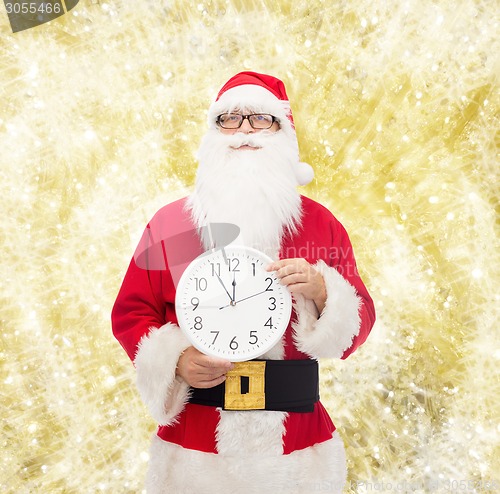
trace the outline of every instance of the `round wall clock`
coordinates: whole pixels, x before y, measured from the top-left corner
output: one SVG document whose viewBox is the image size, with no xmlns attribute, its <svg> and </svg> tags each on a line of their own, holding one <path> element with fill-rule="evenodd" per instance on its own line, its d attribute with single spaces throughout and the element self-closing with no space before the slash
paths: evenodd
<svg viewBox="0 0 500 494">
<path fill-rule="evenodd" d="M 280 340 L 290 321 L 292 306 L 291 294 L 286 287 L 280 284 L 274 273 L 265 271 L 265 267 L 272 262 L 271 258 L 258 250 L 241 246 L 228 246 L 202 255 L 189 264 L 180 279 L 176 293 L 175 305 L 179 325 L 190 341 L 197 349 L 206 354 L 223 358 L 236 362 L 250 360 L 260 356 L 270 349 Z"/>
</svg>

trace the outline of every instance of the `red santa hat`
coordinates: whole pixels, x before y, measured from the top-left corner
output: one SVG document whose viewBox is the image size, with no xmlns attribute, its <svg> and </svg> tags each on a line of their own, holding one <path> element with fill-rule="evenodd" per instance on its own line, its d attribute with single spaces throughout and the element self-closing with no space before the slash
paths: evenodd
<svg viewBox="0 0 500 494">
<path fill-rule="evenodd" d="M 242 109 L 259 113 L 268 113 L 276 117 L 279 121 L 281 129 L 296 142 L 296 134 L 290 105 L 284 84 L 281 80 L 269 75 L 246 71 L 237 74 L 227 81 L 225 85 L 220 90 L 214 103 L 210 106 L 208 116 L 210 125 L 215 128 L 217 116 L 223 113 Z M 297 155 L 297 161 L 294 165 L 294 173 L 299 185 L 305 185 L 313 179 L 314 172 L 311 166 L 300 161 Z"/>
</svg>

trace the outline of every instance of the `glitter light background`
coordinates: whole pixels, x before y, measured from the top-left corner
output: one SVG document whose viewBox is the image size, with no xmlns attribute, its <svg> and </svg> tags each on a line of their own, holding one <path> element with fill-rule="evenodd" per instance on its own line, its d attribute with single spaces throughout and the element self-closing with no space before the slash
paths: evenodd
<svg viewBox="0 0 500 494">
<path fill-rule="evenodd" d="M 346 444 L 350 479 L 345 492 L 459 492 L 500 491 L 498 280 L 498 127 L 499 13 L 497 1 L 363 0 L 232 0 L 100 2 L 86 0 L 61 19 L 12 35 L 3 4 L 0 9 L 1 292 L 1 446 L 0 491 L 10 493 L 140 493 L 148 459 L 149 436 L 156 429 L 135 391 L 133 366 L 110 333 L 109 313 L 125 270 L 146 222 L 160 206 L 189 192 L 196 169 L 194 154 L 206 126 L 206 109 L 221 85 L 235 72 L 246 69 L 271 73 L 285 80 L 296 120 L 302 159 L 314 165 L 317 179 L 302 192 L 327 205 L 349 230 L 362 274 L 376 302 L 379 319 L 366 345 L 346 361 L 322 361 L 322 396 Z M 327 492 L 329 486 L 314 486 L 312 492 Z"/>
</svg>

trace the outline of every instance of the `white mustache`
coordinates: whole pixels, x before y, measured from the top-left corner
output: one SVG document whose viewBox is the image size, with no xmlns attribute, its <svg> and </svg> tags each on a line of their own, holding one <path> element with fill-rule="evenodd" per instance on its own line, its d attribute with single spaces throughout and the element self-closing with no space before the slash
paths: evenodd
<svg viewBox="0 0 500 494">
<path fill-rule="evenodd" d="M 258 148 L 262 148 L 269 144 L 269 139 L 273 137 L 273 134 L 269 133 L 261 133 L 257 136 L 258 135 L 251 135 L 239 133 L 225 136 L 228 147 L 237 148 L 247 145 L 253 147 Z"/>
</svg>

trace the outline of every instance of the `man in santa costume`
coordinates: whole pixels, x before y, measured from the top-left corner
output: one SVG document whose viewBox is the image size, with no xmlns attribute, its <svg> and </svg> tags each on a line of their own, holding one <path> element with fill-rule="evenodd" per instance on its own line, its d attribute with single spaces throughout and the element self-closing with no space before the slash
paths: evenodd
<svg viewBox="0 0 500 494">
<path fill-rule="evenodd" d="M 150 221 L 127 271 L 112 312 L 113 332 L 136 366 L 138 390 L 153 417 L 160 425 L 152 441 L 146 485 L 148 493 L 223 494 L 340 492 L 347 477 L 343 443 L 328 414 L 317 396 L 317 358 L 345 358 L 366 340 L 375 320 L 373 303 L 358 273 L 350 241 L 344 228 L 326 208 L 297 192 L 296 188 L 313 180 L 312 167 L 299 161 L 298 146 L 289 103 L 284 84 L 273 76 L 244 71 L 230 79 L 223 87 L 209 110 L 209 128 L 199 148 L 199 167 L 194 191 L 190 196 L 165 206 Z M 224 387 L 227 372 L 234 367 L 231 362 L 202 354 L 192 346 L 177 324 L 175 305 L 176 286 L 183 269 L 196 255 L 213 247 L 213 241 L 206 226 L 214 223 L 237 225 L 239 234 L 234 243 L 262 250 L 275 261 L 268 267 L 292 293 L 293 309 L 290 323 L 280 342 L 260 358 L 269 361 L 309 361 L 316 375 L 292 387 L 293 393 L 316 396 L 306 411 L 286 406 L 278 410 L 225 410 L 220 403 L 200 404 L 199 393 Z M 279 364 L 274 372 L 287 372 Z"/>
</svg>

